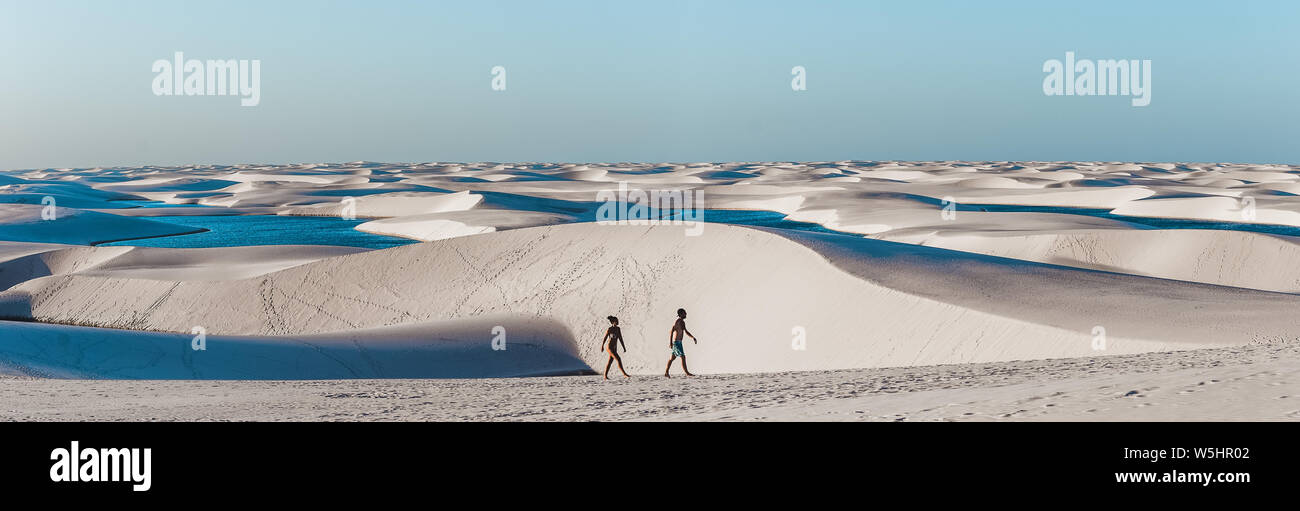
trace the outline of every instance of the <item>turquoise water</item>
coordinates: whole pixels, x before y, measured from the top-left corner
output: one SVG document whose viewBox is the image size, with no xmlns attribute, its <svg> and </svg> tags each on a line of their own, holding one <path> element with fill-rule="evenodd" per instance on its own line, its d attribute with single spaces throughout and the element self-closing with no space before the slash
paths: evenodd
<svg viewBox="0 0 1300 511">
<path fill-rule="evenodd" d="M 167 216 L 145 217 L 152 220 L 207 230 L 201 233 L 122 241 L 102 244 L 106 246 L 133 246 L 179 248 L 204 248 L 261 245 L 332 245 L 379 249 L 411 244 L 418 241 L 403 238 L 365 233 L 353 228 L 366 220 L 344 220 L 337 217 L 316 217 L 261 215 L 227 215 L 223 216 Z M 781 213 L 762 211 L 706 210 L 703 215 L 705 222 L 738 224 L 827 233 L 839 233 L 815 224 L 790 221 Z"/>
<path fill-rule="evenodd" d="M 312 217 L 261 215 L 238 215 L 234 216 L 164 216 L 147 218 L 169 223 L 208 230 L 202 233 L 106 243 L 112 245 L 182 248 L 197 248 L 263 245 L 333 245 L 380 249 L 417 243 L 409 239 L 366 233 L 353 228 L 366 220 L 345 220 L 335 217 Z M 1005 212 L 1039 212 L 1072 214 L 1112 219 L 1133 223 L 1137 228 L 1154 229 L 1210 229 L 1233 230 L 1300 236 L 1300 228 L 1287 226 L 1133 217 L 1110 214 L 1105 210 L 1047 207 L 982 205 L 960 205 L 959 210 Z M 788 220 L 784 214 L 767 211 L 725 210 L 704 210 L 703 221 L 710 222 L 859 236 L 829 229 L 817 224 Z"/>
<path fill-rule="evenodd" d="M 232 216 L 163 216 L 146 218 L 157 221 L 209 230 L 202 233 L 123 241 L 102 244 L 106 246 L 134 246 L 180 248 L 202 248 L 265 245 L 330 245 L 380 249 L 416 243 L 417 241 L 402 238 L 365 233 L 353 228 L 366 220 L 346 220 L 336 217 L 309 217 L 266 215 L 236 215 Z"/>
</svg>

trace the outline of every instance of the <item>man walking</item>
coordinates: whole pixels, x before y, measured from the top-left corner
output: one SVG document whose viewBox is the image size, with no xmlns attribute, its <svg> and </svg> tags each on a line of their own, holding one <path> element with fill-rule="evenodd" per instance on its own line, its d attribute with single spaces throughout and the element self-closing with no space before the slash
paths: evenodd
<svg viewBox="0 0 1300 511">
<path fill-rule="evenodd" d="M 665 369 L 665 377 L 669 377 L 669 371 L 673 362 L 676 358 L 681 357 L 681 363 L 683 370 L 687 376 L 695 376 L 688 371 L 686 359 L 683 348 L 683 336 L 690 336 L 697 345 L 699 340 L 687 329 L 685 322 L 687 315 L 685 309 L 678 308 L 677 313 L 678 317 L 670 331 L 670 337 L 669 344 L 671 352 L 671 357 Z"/>
</svg>

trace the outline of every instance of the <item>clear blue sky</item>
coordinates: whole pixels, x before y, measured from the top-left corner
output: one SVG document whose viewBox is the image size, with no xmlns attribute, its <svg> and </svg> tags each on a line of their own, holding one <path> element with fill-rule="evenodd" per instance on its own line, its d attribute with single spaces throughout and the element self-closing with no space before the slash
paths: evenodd
<svg viewBox="0 0 1300 511">
<path fill-rule="evenodd" d="M 0 168 L 196 163 L 380 161 L 692 161 L 882 159 L 1226 161 L 1300 163 L 1300 1 L 1089 1 L 1085 2 L 865 1 L 521 1 L 389 2 L 265 1 L 0 1 Z M 1150 107 L 1133 108 L 1126 97 L 1044 97 L 1042 63 L 1070 50 L 1087 59 L 1132 58 L 1153 60 L 1153 93 Z M 151 91 L 151 63 L 178 50 L 195 59 L 261 59 L 261 105 L 241 108 L 232 97 L 157 97 Z M 790 69 L 798 64 L 808 69 L 808 91 L 790 91 Z M 508 91 L 492 92 L 490 68 L 507 66 Z"/>
</svg>

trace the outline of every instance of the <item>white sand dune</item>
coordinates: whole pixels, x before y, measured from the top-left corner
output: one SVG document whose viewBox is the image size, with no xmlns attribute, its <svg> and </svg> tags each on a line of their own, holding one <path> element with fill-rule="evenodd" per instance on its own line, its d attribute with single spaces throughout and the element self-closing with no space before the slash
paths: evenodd
<svg viewBox="0 0 1300 511">
<path fill-rule="evenodd" d="M 46 206 L 21 204 L 0 204 L 0 240 L 26 242 L 74 244 L 85 245 L 122 240 L 155 237 L 200 232 L 201 229 L 145 219 L 128 217 L 71 208 L 55 207 L 49 220 L 42 216 Z"/>
<path fill-rule="evenodd" d="M 97 188 L 93 185 L 70 181 L 27 180 L 16 176 L 6 176 L 8 181 L 0 181 L 0 204 L 26 204 L 41 205 L 52 199 L 57 206 L 72 208 L 111 208 L 116 207 L 113 201 L 138 200 L 145 198 L 138 195 Z"/>
<path fill-rule="evenodd" d="M 574 216 L 543 212 L 500 209 L 474 209 L 470 210 L 405 216 L 375 220 L 358 225 L 356 229 L 365 232 L 429 241 L 493 232 L 499 229 L 510 229 L 567 223 L 574 221 Z"/>
<path fill-rule="evenodd" d="M 251 278 L 331 257 L 365 252 L 369 249 L 350 247 L 311 245 L 276 245 L 270 246 L 226 247 L 184 249 L 140 247 L 94 247 L 96 251 L 116 249 L 128 249 L 85 270 L 60 271 L 55 274 L 77 273 L 81 275 L 171 281 L 219 281 Z"/>
<path fill-rule="evenodd" d="M 1184 229 L 1170 230 L 1129 230 L 1121 229 L 1023 232 L 1007 231 L 998 233 L 966 232 L 954 229 L 918 235 L 885 235 L 886 239 L 969 252 L 1061 265 L 1179 280 L 1287 293 L 1300 293 L 1300 268 L 1293 263 L 1300 260 L 1300 238 L 1237 231 Z"/>
<path fill-rule="evenodd" d="M 352 215 L 363 218 L 409 216 L 454 211 L 464 211 L 472 208 L 483 200 L 482 195 L 465 192 L 448 193 L 395 192 L 391 193 L 356 197 Z M 282 210 L 279 214 L 307 216 L 328 216 L 339 217 L 347 212 L 348 205 L 341 200 L 333 200 L 309 206 L 292 207 Z"/>
<path fill-rule="evenodd" d="M 1285 209 L 1278 201 L 1259 198 L 1252 211 L 1248 212 L 1240 199 L 1229 197 L 1185 197 L 1158 199 L 1128 203 L 1115 208 L 1112 212 L 1121 215 L 1168 218 L 1194 219 L 1244 223 L 1255 223 L 1300 226 L 1300 211 Z M 1291 201 L 1287 201 L 1287 206 L 1296 207 Z"/>
<path fill-rule="evenodd" d="M 5 289 L 22 282 L 50 275 L 76 274 L 159 280 L 211 281 L 249 278 L 331 257 L 368 251 L 362 248 L 312 245 L 308 246 L 291 245 L 184 249 L 121 246 L 83 247 L 70 245 L 0 242 L 0 289 Z"/>
<path fill-rule="evenodd" d="M 1153 195 L 1153 191 L 1145 187 L 1123 186 L 1124 187 L 1094 188 L 1045 189 L 1036 188 L 1008 193 L 1007 188 L 989 188 L 952 190 L 952 197 L 956 202 L 964 204 L 1012 204 L 1028 206 L 1045 206 L 1108 209 L 1116 208 Z M 931 198 L 941 199 L 942 196 L 936 197 L 932 193 Z"/>
<path fill-rule="evenodd" d="M 854 232 L 875 234 L 916 225 L 903 216 L 908 208 L 924 216 L 946 198 L 966 205 L 1003 204 L 1049 207 L 1101 208 L 1127 215 L 1296 225 L 1300 204 L 1291 201 L 1299 179 L 1293 167 L 1213 164 L 1141 164 L 1090 162 L 760 162 L 673 164 L 556 164 L 534 163 L 391 164 L 365 163 L 328 165 L 266 166 L 150 167 L 112 171 L 122 180 L 103 183 L 86 180 L 103 169 L 16 172 L 8 178 L 23 181 L 18 186 L 34 186 L 35 180 L 57 177 L 64 196 L 104 208 L 113 207 L 109 198 L 147 198 L 178 204 L 198 204 L 239 209 L 245 212 L 335 216 L 346 213 L 343 197 L 354 196 L 357 216 L 372 219 L 389 219 L 482 209 L 505 209 L 528 213 L 575 214 L 520 201 L 507 205 L 495 204 L 482 193 L 500 193 L 535 199 L 590 204 L 598 191 L 611 189 L 618 181 L 640 188 L 702 190 L 710 208 L 771 210 Z M 513 222 L 502 215 L 500 225 L 461 222 L 459 228 L 437 217 L 425 235 L 414 229 L 417 240 L 456 234 L 466 235 L 534 225 L 533 221 Z M 1256 200 L 1254 217 L 1243 219 L 1238 201 L 1248 196 Z M 395 232 L 411 231 L 422 219 L 392 222 Z M 878 222 L 867 217 L 891 213 L 892 221 Z M 1 196 L 32 198 L 30 193 L 10 193 Z M 914 207 L 897 208 L 901 196 Z"/>
<path fill-rule="evenodd" d="M 96 267 L 125 253 L 131 251 L 133 247 L 85 247 L 70 245 L 36 243 L 0 242 L 0 289 L 6 289 L 14 285 L 37 278 L 51 275 L 73 273 Z"/>
<path fill-rule="evenodd" d="M 172 175 L 152 178 L 144 177 L 119 183 L 100 186 L 100 190 L 113 191 L 146 197 L 157 195 L 165 196 L 183 192 L 197 192 L 218 190 L 229 187 L 238 183 L 237 181 L 217 179 L 184 177 Z"/>
<path fill-rule="evenodd" d="M 1300 330 L 1286 315 L 1300 304 L 1300 297 L 1068 268 L 847 236 L 806 234 L 717 225 L 700 237 L 684 236 L 682 227 L 573 224 L 513 230 L 330 258 L 250 279 L 215 282 L 175 282 L 80 274 L 47 276 L 18 285 L 0 295 L 0 314 L 43 321 L 128 329 L 187 332 L 196 325 L 221 335 L 302 335 L 500 314 L 533 315 L 558 322 L 571 332 L 581 359 L 594 367 L 604 363 L 598 344 L 607 314 L 620 316 L 628 342 L 627 369 L 643 374 L 661 371 L 667 348 L 665 336 L 678 306 L 694 312 L 690 326 L 703 342 L 687 346 L 694 369 L 708 374 L 979 362 L 1093 355 L 1094 326 L 1107 328 L 1106 354 L 1187 349 L 1294 337 Z M 792 350 L 793 334 L 801 327 L 806 334 L 807 350 Z M 1167 318 L 1168 323 L 1152 324 L 1150 317 Z"/>
<path fill-rule="evenodd" d="M 555 328 L 522 327 L 571 352 L 586 367 L 603 368 L 598 342 L 606 314 L 622 317 L 629 342 L 628 370 L 656 374 L 666 359 L 666 331 L 677 307 L 686 307 L 701 344 L 687 344 L 693 369 L 704 374 L 953 364 L 1152 352 L 1294 340 L 1300 332 L 1289 320 L 1300 301 L 1300 270 L 1295 270 L 1297 237 L 1232 230 L 1156 229 L 1139 224 L 1145 219 L 1166 218 L 1300 227 L 1300 168 L 1282 165 L 1098 162 L 837 162 L 631 163 L 377 163 L 58 169 L 0 172 L 0 241 L 0 275 L 0 316 L 115 329 L 113 346 L 129 345 L 136 329 L 186 336 L 195 325 L 254 354 L 272 344 L 280 362 L 316 349 L 285 340 L 304 336 L 357 335 L 363 344 L 393 339 L 372 329 L 409 328 L 400 340 L 410 346 L 428 340 L 411 332 L 474 324 L 454 332 L 481 343 L 486 317 L 533 318 Z M 367 220 L 356 229 L 429 242 L 379 251 L 324 247 L 243 247 L 223 249 L 151 249 L 81 246 L 108 240 L 181 234 L 192 229 L 146 220 L 157 215 L 258 214 L 337 216 L 352 213 Z M 707 208 L 772 211 L 862 238 L 709 224 L 700 237 L 685 236 L 681 227 L 591 225 L 598 194 L 623 184 L 641 189 L 701 191 Z M 1068 210 L 1002 212 L 982 205 L 1088 208 L 1131 217 L 1121 221 Z M 100 370 L 49 358 L 52 374 L 92 376 Z M 524 374 L 493 369 L 467 357 L 456 376 Z M 41 199 L 49 195 L 61 206 L 57 223 L 40 222 Z M 529 372 L 572 371 L 568 362 L 539 357 Z M 210 208 L 136 208 L 123 200 L 143 199 Z M 224 358 L 202 374 L 233 374 L 249 369 Z M 428 376 L 448 375 L 428 352 Z M 90 330 L 49 330 L 81 339 Z M 806 350 L 791 349 L 798 336 L 805 336 Z M 1105 351 L 1092 348 L 1104 330 Z M 169 365 L 167 377 L 186 377 Z"/>
</svg>

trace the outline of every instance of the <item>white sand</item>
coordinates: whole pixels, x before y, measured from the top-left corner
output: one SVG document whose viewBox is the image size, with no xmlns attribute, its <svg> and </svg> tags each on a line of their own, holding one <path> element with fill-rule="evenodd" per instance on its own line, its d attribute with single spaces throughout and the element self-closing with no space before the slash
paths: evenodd
<svg viewBox="0 0 1300 511">
<path fill-rule="evenodd" d="M 0 240 L 15 242 L 30 242 L 76 244 L 92 244 L 131 239 L 146 238 L 200 232 L 199 229 L 146 219 L 129 217 L 62 207 L 51 207 L 48 215 L 43 216 L 46 206 L 21 204 L 0 204 Z"/>
<path fill-rule="evenodd" d="M 1300 238 L 1236 231 L 1181 229 L 1159 230 L 1098 229 L 1058 232 L 1040 230 L 1019 232 L 984 233 L 947 229 L 923 234 L 882 236 L 882 238 L 956 250 L 1069 266 L 1187 281 L 1289 293 L 1300 292 L 1300 267 L 1293 263 L 1300 259 Z"/>
<path fill-rule="evenodd" d="M 685 347 L 705 393 L 696 401 L 650 400 L 675 412 L 632 411 L 653 418 L 1027 418 L 1286 418 L 1288 398 L 1216 409 L 1171 390 L 1210 375 L 1242 393 L 1289 385 L 1286 357 L 1263 357 L 1262 352 L 1287 354 L 1300 334 L 1296 237 L 1227 230 L 1151 229 L 1117 220 L 1048 212 L 943 211 L 943 202 L 1098 208 L 1122 215 L 1300 226 L 1300 169 L 1289 166 L 1083 162 L 850 162 L 663 164 L 327 164 L 114 169 L 123 180 L 99 182 L 100 169 L 20 171 L 0 175 L 0 316 L 115 330 L 0 322 L 0 363 L 10 374 L 99 378 L 330 378 L 510 376 L 604 368 L 598 344 L 608 314 L 620 316 L 628 342 L 627 369 L 638 376 L 661 373 L 674 309 L 685 306 L 700 343 Z M 202 214 L 345 215 L 369 219 L 357 229 L 429 242 L 377 251 L 330 247 L 239 247 L 219 249 L 156 249 L 83 246 L 107 240 L 178 234 L 190 229 L 147 220 L 151 215 Z M 598 194 L 622 183 L 641 189 L 702 190 L 708 208 L 768 210 L 867 238 L 708 224 L 699 237 L 685 236 L 682 226 L 604 226 L 590 223 Z M 436 400 L 461 403 L 462 409 L 377 414 L 376 418 L 612 418 L 626 406 L 597 406 L 589 416 L 570 398 L 491 412 L 429 390 Z M 801 402 L 766 383 L 809 382 L 813 390 L 888 374 L 905 375 L 906 397 L 874 394 Z M 470 393 L 519 392 L 524 402 L 548 399 L 547 386 L 586 386 L 589 378 L 459 382 Z M 359 382 L 219 384 L 249 391 L 231 399 L 268 404 L 322 385 L 363 390 Z M 1132 397 L 1109 408 L 1071 403 L 1108 403 L 1105 390 L 1129 386 L 1178 410 L 1168 415 L 1126 406 Z M 342 408 L 316 400 L 305 416 L 281 410 L 263 418 L 359 418 L 367 406 L 347 397 Z M 925 376 L 937 364 L 964 369 L 955 389 L 932 388 Z M 664 382 L 614 386 L 618 402 L 673 388 Z M 113 400 L 104 414 L 156 413 L 183 419 L 191 408 L 174 404 L 145 413 Z M 1048 390 L 1081 400 L 1048 399 L 1052 407 L 1005 411 Z M 122 209 L 129 198 L 214 207 Z M 522 346 L 500 353 L 489 346 L 498 325 Z M 1157 376 L 1145 368 L 1190 359 L 1200 366 Z M 209 350 L 185 350 L 196 325 L 207 330 Z M 775 400 L 729 396 L 731 386 L 759 388 Z M 1023 370 L 1055 382 L 1007 381 L 996 375 Z M 40 220 L 43 196 L 58 200 L 58 221 Z M 69 418 L 94 413 L 96 404 L 68 399 Z M 252 419 L 217 399 L 205 413 Z M 158 391 L 186 395 L 202 384 L 175 382 Z M 391 382 L 395 392 L 451 383 Z M 14 380 L 41 390 L 69 384 L 44 380 Z M 1091 360 L 1100 372 L 1074 372 L 1071 360 Z M 791 349 L 801 332 L 807 349 Z M 1093 349 L 1103 328 L 1105 350 Z M 1255 352 L 1248 365 L 1233 357 Z"/>
<path fill-rule="evenodd" d="M 1050 266 L 874 240 L 832 235 L 775 234 L 750 228 L 711 224 L 701 237 L 684 236 L 681 226 L 605 226 L 587 223 L 513 230 L 328 258 L 253 278 L 215 282 L 149 280 L 114 276 L 112 272 L 57 275 L 31 280 L 0 294 L 0 313 L 50 322 L 185 333 L 196 325 L 224 335 L 301 335 L 496 314 L 539 315 L 559 322 L 572 333 L 578 354 L 593 367 L 604 362 L 598 344 L 608 314 L 620 316 L 629 343 L 628 370 L 642 375 L 658 372 L 676 307 L 696 312 L 690 327 L 705 341 L 687 348 L 697 369 L 705 374 L 941 364 L 1093 355 L 1093 326 L 1107 328 L 1106 352 L 1116 354 L 1184 349 L 1293 337 L 1300 329 L 1288 316 L 1300 303 L 1300 297 Z M 795 328 L 807 331 L 807 350 L 791 349 Z"/>
<path fill-rule="evenodd" d="M 298 381 L 209 381 L 55 380 L 0 376 L 0 420 L 373 421 L 591 421 L 658 420 L 996 421 L 1059 420 L 1107 421 L 1220 420 L 1300 420 L 1300 350 L 1292 343 L 1124 356 L 883 369 L 702 376 L 688 379 L 645 376 L 604 381 L 598 376 L 456 380 L 368 379 Z"/>
<path fill-rule="evenodd" d="M 70 245 L 0 241 L 0 287 L 7 287 L 44 276 L 73 274 L 107 276 L 168 281 L 208 281 L 250 278 L 329 257 L 366 252 L 362 248 L 327 246 L 295 246 L 291 245 L 181 249 L 123 246 L 85 247 Z"/>
</svg>

